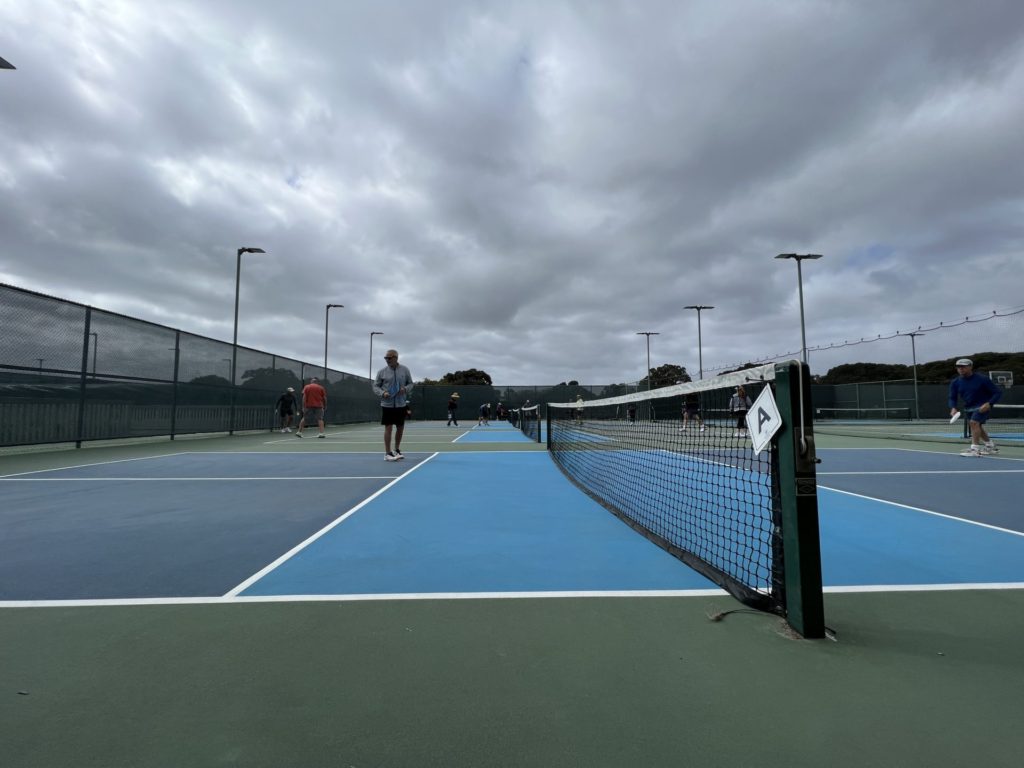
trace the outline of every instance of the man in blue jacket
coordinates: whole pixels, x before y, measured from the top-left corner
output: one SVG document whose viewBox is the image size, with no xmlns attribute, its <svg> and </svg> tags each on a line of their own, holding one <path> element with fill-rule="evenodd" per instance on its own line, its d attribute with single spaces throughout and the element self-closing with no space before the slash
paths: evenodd
<svg viewBox="0 0 1024 768">
<path fill-rule="evenodd" d="M 958 376 L 951 381 L 949 388 L 949 403 L 951 417 L 958 413 L 958 398 L 962 399 L 966 412 L 970 414 L 969 420 L 972 442 L 970 447 L 960 453 L 965 456 L 983 456 L 999 451 L 983 426 L 991 414 L 991 406 L 999 400 L 1002 393 L 1001 389 L 986 376 L 974 373 L 972 359 L 962 358 L 955 362 Z"/>
</svg>

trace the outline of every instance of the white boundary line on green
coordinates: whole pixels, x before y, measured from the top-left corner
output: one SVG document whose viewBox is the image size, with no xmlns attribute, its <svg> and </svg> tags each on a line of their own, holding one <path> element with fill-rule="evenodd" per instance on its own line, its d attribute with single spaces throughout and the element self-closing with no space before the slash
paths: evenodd
<svg viewBox="0 0 1024 768">
<path fill-rule="evenodd" d="M 326 602 L 381 602 L 459 600 L 633 598 L 711 597 L 729 597 L 728 593 L 720 589 L 694 589 L 690 590 L 622 590 L 590 591 L 431 593 L 354 594 L 290 595 L 156 598 L 0 601 L 0 608 L 109 607 L 200 605 L 230 605 L 272 603 Z M 984 583 L 836 586 L 823 588 L 826 593 L 839 594 L 899 592 L 936 592 L 1024 590 L 1024 582 Z"/>
</svg>

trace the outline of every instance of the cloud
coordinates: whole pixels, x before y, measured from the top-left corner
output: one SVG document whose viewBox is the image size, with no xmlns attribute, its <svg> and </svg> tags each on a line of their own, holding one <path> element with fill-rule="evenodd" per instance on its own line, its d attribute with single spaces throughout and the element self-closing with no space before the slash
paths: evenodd
<svg viewBox="0 0 1024 768">
<path fill-rule="evenodd" d="M 0 7 L 0 53 L 19 68 L 0 74 L 0 276 L 7 282 L 217 338 L 232 338 L 236 248 L 250 244 L 267 250 L 242 262 L 239 342 L 312 361 L 322 358 L 324 304 L 343 303 L 331 318 L 331 365 L 363 373 L 370 329 L 386 332 L 376 343 L 397 347 L 417 378 L 475 366 L 508 384 L 630 381 L 643 377 L 647 352 L 639 330 L 654 330 L 651 361 L 697 368 L 696 319 L 685 304 L 714 304 L 701 320 L 705 370 L 801 349 L 794 265 L 772 259 L 779 251 L 824 253 L 803 270 L 809 345 L 824 345 L 1021 303 L 1014 280 L 984 277 L 981 295 L 966 288 L 973 275 L 1009 275 L 1021 266 L 1021 189 L 1016 155 L 1024 109 L 1024 5 L 994 0 L 971 5 L 826 3 L 527 2 L 215 4 L 174 0 L 153 9 L 126 2 L 87 4 L 18 0 Z M 995 341 L 1019 351 L 1019 326 Z M 862 348 L 818 356 L 836 365 Z M 929 354 L 953 355 L 929 337 Z"/>
</svg>

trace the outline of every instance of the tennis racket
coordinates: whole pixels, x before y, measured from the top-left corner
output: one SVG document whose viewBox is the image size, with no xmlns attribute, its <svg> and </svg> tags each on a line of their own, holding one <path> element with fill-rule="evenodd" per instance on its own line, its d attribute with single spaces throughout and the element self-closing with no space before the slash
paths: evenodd
<svg viewBox="0 0 1024 768">
<path fill-rule="evenodd" d="M 962 411 L 958 411 L 950 418 L 949 423 L 952 424 L 959 420 L 962 415 Z"/>
</svg>

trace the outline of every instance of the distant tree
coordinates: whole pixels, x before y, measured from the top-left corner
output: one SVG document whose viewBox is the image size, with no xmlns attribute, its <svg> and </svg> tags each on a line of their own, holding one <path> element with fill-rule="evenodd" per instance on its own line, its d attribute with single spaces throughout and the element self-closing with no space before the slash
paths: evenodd
<svg viewBox="0 0 1024 768">
<path fill-rule="evenodd" d="M 829 370 L 820 380 L 823 384 L 837 384 L 858 383 L 895 380 L 912 378 L 912 371 L 909 366 L 896 364 L 858 363 L 851 363 L 837 366 Z"/>
<path fill-rule="evenodd" d="M 649 371 L 649 375 L 651 383 L 651 388 L 656 388 L 673 385 L 677 383 L 684 383 L 692 380 L 684 367 L 672 364 L 665 364 L 657 368 L 653 368 Z M 645 389 L 647 385 L 647 376 L 640 383 Z"/>
<path fill-rule="evenodd" d="M 493 384 L 491 377 L 484 371 L 473 368 L 465 370 L 447 373 L 441 378 L 439 383 L 450 385 L 485 385 L 489 386 Z"/>
<path fill-rule="evenodd" d="M 256 389 L 283 390 L 287 387 L 301 388 L 302 383 L 292 370 L 285 368 L 273 368 L 266 367 L 255 369 L 248 369 L 243 372 L 241 386 Z"/>
</svg>

